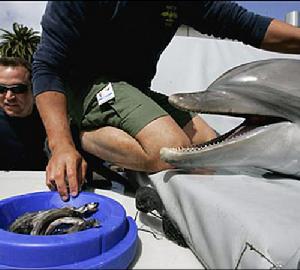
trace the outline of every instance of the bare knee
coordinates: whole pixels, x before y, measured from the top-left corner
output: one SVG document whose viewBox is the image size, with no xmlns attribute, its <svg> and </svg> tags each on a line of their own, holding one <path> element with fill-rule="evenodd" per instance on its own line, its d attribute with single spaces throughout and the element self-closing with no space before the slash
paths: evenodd
<svg viewBox="0 0 300 270">
<path fill-rule="evenodd" d="M 187 147 L 191 146 L 191 143 L 188 137 L 184 135 L 185 136 L 178 136 L 178 134 L 172 136 L 168 135 L 169 139 L 166 143 L 162 143 L 162 142 L 157 146 L 156 147 L 157 150 L 153 152 L 148 153 L 145 161 L 144 168 L 145 166 L 145 171 L 152 172 L 158 172 L 160 171 L 174 168 L 173 166 L 166 162 L 160 159 L 160 149 L 163 147 L 167 147 L 171 148 L 176 147 Z"/>
<path fill-rule="evenodd" d="M 146 155 L 145 159 L 140 162 L 142 162 L 141 171 L 147 172 L 149 173 L 153 173 L 173 168 L 171 165 L 165 162 L 160 159 L 159 153 L 156 155 Z"/>
<path fill-rule="evenodd" d="M 187 147 L 191 145 L 191 142 L 187 135 L 176 125 L 169 125 L 167 129 L 163 128 L 159 130 L 159 127 L 153 131 L 153 133 L 150 132 L 149 129 L 144 132 L 137 134 L 136 138 L 139 142 L 143 148 L 145 153 L 145 158 L 141 161 L 142 163 L 143 171 L 150 172 L 158 172 L 164 170 L 173 168 L 171 165 L 160 159 L 160 149 L 163 147 L 171 147 L 169 148 L 178 147 Z"/>
<path fill-rule="evenodd" d="M 194 144 L 198 144 L 203 143 L 209 141 L 217 137 L 215 130 L 212 127 L 208 125 L 204 119 L 203 119 L 198 115 L 197 115 L 184 127 L 184 131 L 190 139 L 193 145 Z"/>
<path fill-rule="evenodd" d="M 172 168 L 170 164 L 168 164 L 160 159 L 160 149 L 163 147 L 186 147 L 190 145 L 190 140 L 180 127 L 176 124 L 172 118 L 168 117 L 161 117 L 151 122 L 145 127 L 134 137 L 119 129 L 112 127 L 103 127 L 96 130 L 81 133 L 81 138 L 82 148 L 86 151 L 104 160 L 106 160 L 124 168 L 138 171 L 155 172 Z"/>
</svg>

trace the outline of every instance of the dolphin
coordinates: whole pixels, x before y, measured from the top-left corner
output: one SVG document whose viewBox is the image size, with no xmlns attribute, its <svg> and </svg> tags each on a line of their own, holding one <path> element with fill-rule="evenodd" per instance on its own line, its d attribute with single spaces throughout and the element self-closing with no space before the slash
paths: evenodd
<svg viewBox="0 0 300 270">
<path fill-rule="evenodd" d="M 227 71 L 218 78 L 204 91 L 189 93 L 178 93 L 170 96 L 169 101 L 172 105 L 183 110 L 201 113 L 235 116 L 244 118 L 243 123 L 231 130 L 206 143 L 189 147 L 168 148 L 163 147 L 160 152 L 161 159 L 180 169 L 192 169 L 199 168 L 216 170 L 222 168 L 231 171 L 243 171 L 243 169 L 259 169 L 300 178 L 300 60 L 280 58 L 256 61 L 244 64 Z"/>
</svg>

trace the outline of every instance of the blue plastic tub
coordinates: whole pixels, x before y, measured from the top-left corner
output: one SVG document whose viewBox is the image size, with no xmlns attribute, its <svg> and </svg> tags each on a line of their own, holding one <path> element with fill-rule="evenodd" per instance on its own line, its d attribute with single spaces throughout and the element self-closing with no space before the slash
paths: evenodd
<svg viewBox="0 0 300 270">
<path fill-rule="evenodd" d="M 107 197 L 88 192 L 81 192 L 77 198 L 72 198 L 67 202 L 63 202 L 60 198 L 57 192 L 37 192 L 13 197 L 0 201 L 0 268 L 11 269 L 18 268 L 27 269 L 113 269 L 122 269 L 127 268 L 134 258 L 137 250 L 137 228 L 135 222 L 131 217 L 127 217 L 123 206 L 114 200 Z M 92 216 L 100 222 L 102 226 L 99 228 L 94 228 L 79 232 L 63 235 L 39 236 L 33 236 L 13 233 L 6 231 L 10 224 L 19 216 L 25 213 L 70 205 L 77 207 L 90 202 L 99 202 L 98 211 Z"/>
</svg>

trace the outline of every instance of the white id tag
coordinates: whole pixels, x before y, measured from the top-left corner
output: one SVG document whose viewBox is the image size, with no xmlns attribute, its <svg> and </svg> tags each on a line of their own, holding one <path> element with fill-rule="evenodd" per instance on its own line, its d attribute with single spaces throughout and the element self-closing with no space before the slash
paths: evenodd
<svg viewBox="0 0 300 270">
<path fill-rule="evenodd" d="M 107 86 L 97 93 L 97 95 L 96 95 L 99 106 L 114 98 L 115 96 L 113 88 L 111 83 L 110 82 Z"/>
</svg>

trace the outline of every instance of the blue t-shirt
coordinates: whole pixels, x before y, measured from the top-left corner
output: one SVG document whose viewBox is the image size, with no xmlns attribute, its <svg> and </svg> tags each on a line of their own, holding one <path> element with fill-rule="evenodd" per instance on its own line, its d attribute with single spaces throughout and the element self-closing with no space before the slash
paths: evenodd
<svg viewBox="0 0 300 270">
<path fill-rule="evenodd" d="M 22 118 L 16 117 L 9 117 L 1 108 L 0 111 L 0 170 L 45 170 L 48 159 L 44 150 L 44 143 L 46 135 L 43 125 L 35 106 L 33 112 L 30 116 Z"/>
<path fill-rule="evenodd" d="M 202 33 L 221 38 L 227 38 L 237 40 L 259 48 L 266 31 L 272 19 L 255 14 L 232 2 L 226 1 L 112 1 L 54 1 L 48 3 L 41 22 L 43 30 L 41 42 L 34 56 L 33 67 L 33 90 L 35 95 L 48 90 L 65 92 L 68 84 L 79 86 L 73 88 L 81 91 L 96 78 L 102 75 L 119 79 L 143 87 L 149 87 L 152 79 L 156 72 L 156 66 L 160 56 L 171 40 L 180 25 L 184 24 L 192 27 Z M 74 97 L 82 98 L 82 93 L 73 93 Z"/>
</svg>

